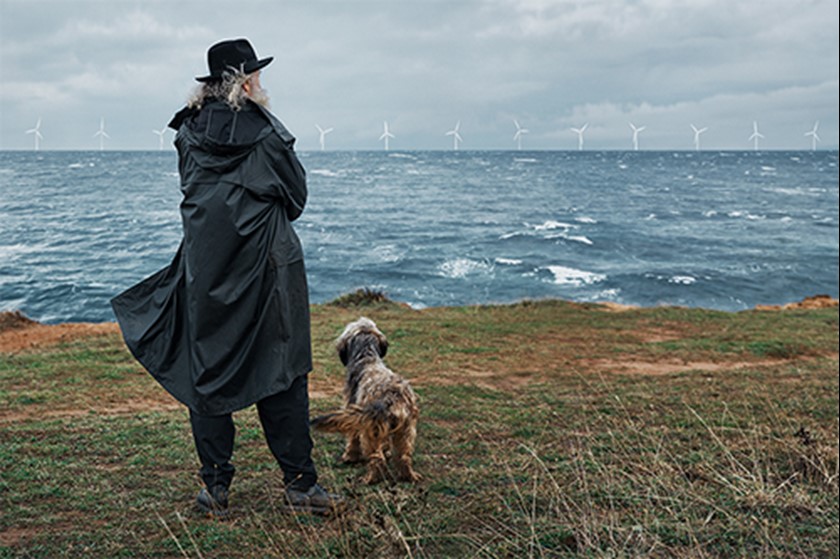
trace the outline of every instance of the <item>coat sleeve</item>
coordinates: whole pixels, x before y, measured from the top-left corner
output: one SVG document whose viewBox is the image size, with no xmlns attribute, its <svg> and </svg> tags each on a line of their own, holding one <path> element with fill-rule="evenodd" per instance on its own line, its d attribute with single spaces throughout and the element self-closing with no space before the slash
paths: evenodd
<svg viewBox="0 0 840 559">
<path fill-rule="evenodd" d="M 308 194 L 305 171 L 293 149 L 294 140 L 286 141 L 276 137 L 269 147 L 271 152 L 270 163 L 276 182 L 279 198 L 283 201 L 288 219 L 294 222 L 302 213 L 306 203 Z"/>
</svg>

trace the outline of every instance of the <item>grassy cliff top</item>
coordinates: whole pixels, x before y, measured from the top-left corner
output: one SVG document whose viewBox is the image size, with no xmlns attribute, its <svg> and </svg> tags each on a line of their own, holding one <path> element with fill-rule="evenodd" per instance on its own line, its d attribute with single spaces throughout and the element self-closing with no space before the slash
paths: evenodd
<svg viewBox="0 0 840 559">
<path fill-rule="evenodd" d="M 348 495 L 354 504 L 347 514 L 333 519 L 286 516 L 277 507 L 283 480 L 264 442 L 254 409 L 237 412 L 236 478 L 232 489 L 233 519 L 224 523 L 205 518 L 192 509 L 199 482 L 187 413 L 129 356 L 114 324 L 45 326 L 9 316 L 0 321 L 0 492 L 0 557 L 129 557 L 395 557 L 754 556 L 771 557 L 838 556 L 838 312 L 836 307 L 731 313 L 673 307 L 634 309 L 556 301 L 523 302 L 516 305 L 413 309 L 387 301 L 360 297 L 312 307 L 314 370 L 310 376 L 313 414 L 339 407 L 344 372 L 332 345 L 346 323 L 365 314 L 389 337 L 388 365 L 411 381 L 422 400 L 416 464 L 424 480 L 418 484 L 360 485 L 361 469 L 334 464 L 343 445 L 339 436 L 315 434 L 315 457 L 324 486 Z"/>
</svg>

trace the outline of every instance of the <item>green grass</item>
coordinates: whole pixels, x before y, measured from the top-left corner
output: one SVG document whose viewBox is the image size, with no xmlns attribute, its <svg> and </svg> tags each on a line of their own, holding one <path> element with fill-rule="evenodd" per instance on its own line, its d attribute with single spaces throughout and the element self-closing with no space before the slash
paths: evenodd
<svg viewBox="0 0 840 559">
<path fill-rule="evenodd" d="M 359 485 L 360 468 L 335 465 L 343 444 L 339 436 L 315 434 L 315 458 L 324 485 L 349 497 L 353 506 L 344 516 L 329 519 L 286 515 L 279 510 L 283 480 L 264 442 L 253 408 L 235 414 L 238 430 L 232 519 L 224 523 L 205 518 L 192 508 L 200 484 L 186 410 L 162 406 L 167 395 L 135 364 L 117 336 L 99 336 L 28 353 L 0 354 L 0 406 L 5 410 L 0 439 L 0 557 L 838 557 L 838 317 L 836 309 L 771 313 L 728 313 L 668 308 L 609 313 L 592 306 L 550 301 L 495 307 L 434 308 L 420 312 L 378 301 L 366 306 L 313 306 L 314 388 L 332 388 L 331 396 L 312 400 L 313 414 L 338 407 L 343 371 L 331 344 L 346 322 L 367 313 L 391 340 L 387 363 L 413 381 L 422 403 L 416 466 L 425 479 L 416 485 Z M 627 374 L 620 366 L 639 362 L 668 365 L 656 374 Z"/>
</svg>

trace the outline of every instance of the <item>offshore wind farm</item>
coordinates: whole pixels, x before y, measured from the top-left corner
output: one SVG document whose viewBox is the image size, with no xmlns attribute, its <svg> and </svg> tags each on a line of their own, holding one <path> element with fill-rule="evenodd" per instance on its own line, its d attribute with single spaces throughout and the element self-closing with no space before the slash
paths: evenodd
<svg viewBox="0 0 840 559">
<path fill-rule="evenodd" d="M 818 134 L 819 120 L 816 120 L 812 129 L 803 132 L 803 136 L 811 140 L 802 144 L 802 149 L 806 149 L 809 142 L 811 151 L 815 151 L 821 139 Z M 464 142 L 461 132 L 461 120 L 458 120 L 453 129 L 446 131 L 443 136 L 452 137 L 452 150 L 458 150 Z M 767 138 L 759 130 L 757 121 L 752 121 L 752 133 L 747 137 L 748 145 L 752 145 L 753 151 L 759 151 L 760 147 L 759 141 Z M 516 130 L 513 138 L 517 150 L 522 150 L 523 138 L 532 131 L 522 126 L 518 119 L 512 119 Z M 23 132 L 27 135 L 32 135 L 34 140 L 34 150 L 40 150 L 43 139 L 41 132 L 42 119 L 39 117 L 34 127 Z M 396 137 L 393 133 L 388 121 L 386 119 L 378 139 L 386 151 L 390 149 L 390 141 Z M 99 129 L 95 133 L 93 137 L 98 140 L 98 150 L 105 151 L 105 139 L 111 140 L 111 136 L 105 131 L 105 118 L 101 116 Z M 628 122 L 632 133 L 630 145 L 626 149 L 640 150 L 639 135 L 647 126 L 636 126 L 633 122 Z M 588 121 L 581 126 L 568 128 L 577 136 L 577 151 L 585 150 L 584 135 L 590 125 Z M 335 131 L 334 127 L 323 128 L 316 122 L 314 126 L 318 133 L 318 146 L 321 151 L 326 150 L 326 136 Z M 700 137 L 709 130 L 708 125 L 700 128 L 690 124 L 693 135 L 692 145 L 695 151 L 701 151 Z M 174 141 L 174 131 L 165 127 L 160 129 L 153 129 L 152 133 L 158 137 L 158 150 L 165 149 L 165 139 L 168 132 L 172 132 Z M 672 146 L 665 151 L 687 149 L 688 143 L 681 146 Z M 570 149 L 569 146 L 559 146 L 540 149 Z M 445 149 L 443 144 L 432 149 Z M 620 147 L 600 149 L 625 149 Z"/>
</svg>

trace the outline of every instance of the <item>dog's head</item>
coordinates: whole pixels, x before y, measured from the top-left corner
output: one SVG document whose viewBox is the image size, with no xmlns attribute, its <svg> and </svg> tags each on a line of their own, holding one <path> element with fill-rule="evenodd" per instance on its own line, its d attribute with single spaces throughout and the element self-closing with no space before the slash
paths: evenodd
<svg viewBox="0 0 840 559">
<path fill-rule="evenodd" d="M 380 358 L 385 357 L 388 349 L 388 342 L 385 336 L 377 327 L 373 321 L 365 317 L 362 317 L 348 325 L 336 341 L 336 348 L 342 363 L 346 366 L 351 360 L 364 353 L 366 348 L 373 348 Z"/>
</svg>

